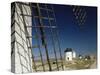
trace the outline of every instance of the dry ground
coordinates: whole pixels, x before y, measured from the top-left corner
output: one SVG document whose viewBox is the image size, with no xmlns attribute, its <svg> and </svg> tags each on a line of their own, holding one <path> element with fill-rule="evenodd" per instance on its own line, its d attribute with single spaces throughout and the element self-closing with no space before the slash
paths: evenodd
<svg viewBox="0 0 100 75">
<path fill-rule="evenodd" d="M 96 61 L 95 59 L 93 60 L 86 60 L 82 59 L 80 60 L 74 60 L 70 62 L 67 62 L 63 61 L 63 66 L 64 70 L 73 70 L 86 69 L 96 68 L 96 63 L 95 65 Z M 44 71 L 43 70 L 43 67 L 41 62 L 39 61 L 37 61 L 35 62 L 36 66 L 36 70 L 40 72 Z M 51 66 L 53 71 L 57 71 L 58 70 L 57 67 L 56 63 L 52 63 L 55 62 L 54 60 L 52 61 L 50 61 Z M 44 65 L 45 71 L 49 71 L 49 67 L 47 63 L 48 62 L 44 62 Z M 61 61 L 59 60 L 58 62 L 59 70 L 62 70 Z M 35 68 L 34 66 L 33 69 Z M 34 71 L 35 71 L 35 70 L 34 69 Z"/>
</svg>

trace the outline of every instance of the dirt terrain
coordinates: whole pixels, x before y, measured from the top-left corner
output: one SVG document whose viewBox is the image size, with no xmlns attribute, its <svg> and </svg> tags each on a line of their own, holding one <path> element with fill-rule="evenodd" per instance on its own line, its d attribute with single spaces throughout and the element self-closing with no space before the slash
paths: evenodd
<svg viewBox="0 0 100 75">
<path fill-rule="evenodd" d="M 97 64 L 96 65 L 96 60 L 73 60 L 75 61 L 67 62 L 63 61 L 63 66 L 64 70 L 73 70 L 86 69 L 92 69 L 96 68 Z M 37 61 L 36 64 L 36 70 L 42 72 L 43 70 L 43 68 L 42 63 L 39 61 Z M 50 61 L 51 67 L 53 71 L 57 71 L 58 69 L 57 70 L 57 65 L 54 60 L 52 61 Z M 44 65 L 45 71 L 49 71 L 49 67 L 47 62 L 46 61 L 43 65 Z M 60 70 L 62 70 L 61 62 L 59 59 L 58 64 L 59 71 Z M 35 69 L 35 67 L 32 68 Z M 34 71 L 35 71 L 35 70 L 34 69 Z"/>
</svg>

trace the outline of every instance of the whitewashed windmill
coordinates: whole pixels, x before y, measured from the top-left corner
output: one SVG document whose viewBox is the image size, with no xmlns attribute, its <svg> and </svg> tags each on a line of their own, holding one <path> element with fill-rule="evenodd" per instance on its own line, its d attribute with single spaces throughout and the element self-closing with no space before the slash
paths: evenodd
<svg viewBox="0 0 100 75">
<path fill-rule="evenodd" d="M 65 61 L 72 61 L 75 57 L 76 59 L 76 52 L 74 51 L 70 48 L 66 48 L 65 52 L 64 50 L 65 56 Z"/>
</svg>

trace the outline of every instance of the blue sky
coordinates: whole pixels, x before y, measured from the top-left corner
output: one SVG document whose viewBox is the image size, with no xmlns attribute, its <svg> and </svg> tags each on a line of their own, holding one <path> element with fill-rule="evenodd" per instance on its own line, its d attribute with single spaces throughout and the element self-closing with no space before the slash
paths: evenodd
<svg viewBox="0 0 100 75">
<path fill-rule="evenodd" d="M 86 21 L 84 25 L 84 28 L 80 29 L 79 25 L 77 24 L 75 19 L 73 15 L 72 8 L 69 6 L 65 6 L 61 5 L 63 6 L 54 5 L 55 14 L 56 16 L 57 24 L 59 28 L 59 31 L 62 50 L 64 50 L 66 48 L 72 48 L 79 54 L 95 54 L 97 49 L 97 31 L 96 33 L 97 29 L 97 9 L 94 7 L 82 7 L 86 9 L 87 15 Z"/>
<path fill-rule="evenodd" d="M 80 28 L 77 22 L 77 21 L 74 16 L 72 10 L 71 6 L 61 5 L 53 5 L 54 11 L 55 11 L 56 23 L 58 27 L 57 27 L 59 31 L 59 35 L 60 43 L 62 51 L 62 55 L 63 54 L 65 49 L 67 48 L 71 48 L 76 51 L 77 55 L 81 54 L 83 55 L 92 54 L 96 54 L 97 50 L 97 8 L 95 7 L 82 7 L 86 9 L 87 15 L 86 22 L 84 24 L 83 28 Z M 53 51 L 53 47 L 49 37 L 49 33 L 49 29 L 45 29 L 46 33 L 47 34 L 48 34 L 46 37 L 48 42 L 49 39 L 49 45 L 47 45 L 49 53 Z M 34 55 L 39 56 L 39 50 L 37 49 L 33 49 L 33 54 L 36 54 Z M 42 53 L 45 59 L 45 49 L 43 48 L 41 48 Z M 37 44 L 36 41 L 37 40 L 32 39 L 33 45 Z M 34 34 L 34 29 L 32 29 L 32 34 L 34 37 L 35 32 Z M 41 39 L 39 39 L 39 43 L 41 44 Z M 49 23 L 46 20 L 45 24 Z M 52 54 L 52 53 L 48 55 L 54 56 Z M 39 25 L 38 23 L 38 19 L 37 22 L 38 26 Z M 43 14 L 44 16 L 47 14 Z M 38 31 L 39 33 L 39 28 Z"/>
</svg>

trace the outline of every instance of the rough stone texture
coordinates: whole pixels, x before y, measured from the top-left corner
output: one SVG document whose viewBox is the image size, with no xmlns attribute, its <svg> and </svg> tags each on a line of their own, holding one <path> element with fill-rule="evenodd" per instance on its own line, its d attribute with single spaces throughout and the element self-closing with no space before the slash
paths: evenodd
<svg viewBox="0 0 100 75">
<path fill-rule="evenodd" d="M 28 40 L 27 35 L 30 36 L 32 35 L 32 31 L 31 28 L 27 28 L 26 26 L 31 26 L 32 24 L 31 17 L 25 16 L 20 15 L 23 14 L 31 15 L 31 11 L 30 6 L 26 5 L 24 5 L 18 2 L 15 2 L 11 4 L 11 17 L 12 15 L 14 16 L 10 18 L 12 19 L 11 26 L 11 48 L 12 46 L 11 53 L 11 71 L 15 73 L 27 73 L 32 72 L 32 53 L 30 48 L 28 47 L 31 47 L 32 43 L 32 39 L 30 37 Z M 24 16 L 24 20 L 23 18 Z"/>
</svg>

